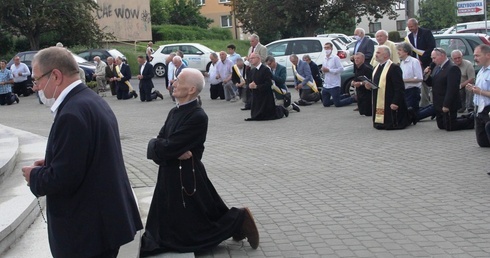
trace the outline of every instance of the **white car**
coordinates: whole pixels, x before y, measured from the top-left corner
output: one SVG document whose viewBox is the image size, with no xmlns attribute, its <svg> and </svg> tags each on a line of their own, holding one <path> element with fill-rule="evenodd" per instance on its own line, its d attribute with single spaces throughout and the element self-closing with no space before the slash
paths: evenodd
<svg viewBox="0 0 490 258">
<path fill-rule="evenodd" d="M 294 85 L 294 77 L 292 69 L 292 65 L 289 59 L 291 54 L 296 54 L 301 60 L 304 54 L 308 54 L 313 62 L 317 64 L 319 68 L 321 67 L 325 56 L 324 46 L 327 42 L 332 43 L 333 47 L 332 54 L 339 56 L 344 67 L 351 65 L 350 56 L 343 43 L 340 42 L 339 39 L 334 39 L 326 37 L 302 37 L 298 38 L 293 38 L 278 40 L 270 43 L 266 45 L 268 54 L 275 57 L 276 62 L 286 67 L 287 76 L 286 83 L 288 85 Z"/>
<path fill-rule="evenodd" d="M 158 77 L 164 77 L 165 75 L 166 59 L 170 53 L 175 52 L 178 50 L 182 51 L 184 55 L 184 60 L 187 61 L 188 67 L 195 68 L 205 73 L 207 66 L 211 63 L 210 56 L 211 53 L 216 52 L 201 44 L 195 43 L 177 43 L 175 44 L 161 45 L 152 55 L 153 59 L 151 62 L 154 68 L 155 75 Z"/>
</svg>

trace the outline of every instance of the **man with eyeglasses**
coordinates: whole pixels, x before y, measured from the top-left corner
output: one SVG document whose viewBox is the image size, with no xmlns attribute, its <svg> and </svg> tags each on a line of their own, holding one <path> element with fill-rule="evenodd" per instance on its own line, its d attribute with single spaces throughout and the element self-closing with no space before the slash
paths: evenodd
<svg viewBox="0 0 490 258">
<path fill-rule="evenodd" d="M 434 48 L 430 55 L 435 66 L 431 74 L 426 81 L 427 85 L 432 87 L 433 99 L 433 106 L 435 110 L 437 125 L 439 129 L 444 129 L 448 131 L 451 131 L 467 129 L 473 129 L 474 126 L 473 119 L 463 117 L 459 118 L 457 116 L 457 110 L 461 107 L 461 103 L 459 93 L 461 78 L 461 70 L 448 59 L 445 50 L 441 48 Z"/>
<path fill-rule="evenodd" d="M 143 229 L 137 206 L 126 171 L 122 151 L 117 120 L 109 105 L 93 91 L 80 81 L 78 71 L 78 65 L 70 52 L 56 46 L 39 51 L 32 60 L 33 78 L 35 82 L 34 90 L 39 91 L 45 105 L 49 106 L 54 118 L 48 140 L 44 159 L 35 161 L 33 165 L 22 167 L 23 175 L 34 196 L 46 196 L 47 225 L 50 248 L 53 257 L 103 257 L 116 258 L 119 251 L 119 247 L 133 240 L 138 230 Z"/>
<path fill-rule="evenodd" d="M 6 68 L 6 64 L 7 64 L 5 60 L 1 60 L 0 63 L 0 105 L 6 105 L 4 104 L 10 105 L 14 103 L 12 102 L 16 102 L 19 103 L 19 99 L 17 95 L 12 93 L 12 86 L 14 82 L 14 78 L 11 71 L 7 69 Z"/>
</svg>

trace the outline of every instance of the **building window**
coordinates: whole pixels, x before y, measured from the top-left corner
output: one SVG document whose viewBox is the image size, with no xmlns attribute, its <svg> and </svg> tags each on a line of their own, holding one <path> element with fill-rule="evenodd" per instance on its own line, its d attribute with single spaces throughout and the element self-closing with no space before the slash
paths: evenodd
<svg viewBox="0 0 490 258">
<path fill-rule="evenodd" d="M 381 23 L 379 22 L 375 22 L 377 23 L 370 23 L 369 26 L 369 33 L 375 33 L 379 30 L 381 30 Z"/>
<path fill-rule="evenodd" d="M 227 15 L 229 16 L 221 16 L 221 27 L 232 27 L 231 16 L 232 15 Z"/>
<path fill-rule="evenodd" d="M 205 5 L 205 0 L 195 0 L 196 5 L 201 6 L 201 5 Z"/>
<path fill-rule="evenodd" d="M 219 3 L 228 3 L 231 1 L 229 0 L 219 0 Z"/>
<path fill-rule="evenodd" d="M 400 21 L 396 21 L 396 25 L 397 31 L 404 31 L 406 27 L 406 21 L 404 20 L 398 20 Z"/>
<path fill-rule="evenodd" d="M 395 4 L 395 10 L 404 10 L 405 8 L 405 3 L 403 2 L 399 2 Z"/>
</svg>

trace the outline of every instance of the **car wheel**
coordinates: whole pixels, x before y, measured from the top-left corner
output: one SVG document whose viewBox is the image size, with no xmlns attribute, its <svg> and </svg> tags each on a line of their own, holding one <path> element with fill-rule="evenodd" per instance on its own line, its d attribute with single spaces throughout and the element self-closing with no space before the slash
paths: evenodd
<svg viewBox="0 0 490 258">
<path fill-rule="evenodd" d="M 348 78 L 350 79 L 347 79 L 343 87 L 342 92 L 344 94 L 350 94 L 348 95 L 352 96 L 356 94 L 355 87 L 353 86 L 351 86 L 351 81 L 352 83 L 353 78 Z"/>
<path fill-rule="evenodd" d="M 165 66 L 162 64 L 156 64 L 154 67 L 154 72 L 157 77 L 164 77 L 166 75 Z"/>
</svg>

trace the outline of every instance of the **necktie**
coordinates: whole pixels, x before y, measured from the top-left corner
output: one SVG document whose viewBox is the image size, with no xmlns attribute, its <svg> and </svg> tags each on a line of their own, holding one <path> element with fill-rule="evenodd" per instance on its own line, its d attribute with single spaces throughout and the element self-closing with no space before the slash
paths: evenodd
<svg viewBox="0 0 490 258">
<path fill-rule="evenodd" d="M 440 66 L 436 66 L 436 68 L 434 72 L 434 77 L 436 75 L 441 71 L 441 67 Z"/>
</svg>

